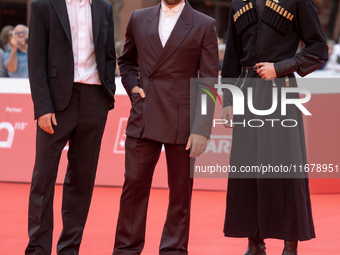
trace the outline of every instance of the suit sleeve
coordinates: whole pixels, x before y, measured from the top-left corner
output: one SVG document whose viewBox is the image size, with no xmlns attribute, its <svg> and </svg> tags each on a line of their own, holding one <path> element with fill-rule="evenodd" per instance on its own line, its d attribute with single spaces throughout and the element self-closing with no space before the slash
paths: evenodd
<svg viewBox="0 0 340 255">
<path fill-rule="evenodd" d="M 119 67 L 122 79 L 122 82 L 125 89 L 131 99 L 131 91 L 135 86 L 139 86 L 139 71 L 138 54 L 136 44 L 134 39 L 133 30 L 132 25 L 133 27 L 133 17 L 134 13 L 132 13 L 131 17 L 128 23 L 126 33 L 126 39 L 122 55 L 119 57 L 118 62 Z"/>
<path fill-rule="evenodd" d="M 242 41 L 240 36 L 238 35 L 233 18 L 234 13 L 232 8 L 231 8 L 229 16 L 228 30 L 227 35 L 225 54 L 221 73 L 222 79 L 222 83 L 235 84 L 237 79 L 241 72 L 241 65 L 240 61 L 243 53 L 242 48 Z M 233 102 L 231 92 L 227 89 L 223 89 L 223 107 L 232 106 Z"/>
<path fill-rule="evenodd" d="M 199 77 L 204 83 L 208 83 L 212 88 L 216 82 L 217 84 L 218 72 L 218 67 L 219 63 L 218 52 L 217 38 L 216 31 L 216 24 L 215 20 L 211 22 L 211 25 L 207 27 L 207 31 L 203 39 L 202 43 L 200 60 L 199 71 Z M 197 90 L 197 101 L 196 106 L 194 110 L 195 116 L 192 127 L 191 133 L 198 134 L 205 136 L 209 139 L 211 132 L 213 115 L 215 106 L 213 100 L 207 100 L 207 114 L 202 116 L 201 111 L 201 97 L 202 93 L 206 93 L 201 90 L 196 88 Z"/>
<path fill-rule="evenodd" d="M 31 90 L 31 94 L 34 106 L 34 113 L 35 119 L 39 118 L 39 117 L 48 113 L 54 113 L 54 109 L 50 92 L 47 79 L 47 74 L 46 67 L 48 47 L 48 36 L 44 20 L 38 6 L 35 2 L 32 1 L 30 9 L 29 35 L 28 44 L 28 65 L 30 86 Z"/>
<path fill-rule="evenodd" d="M 305 44 L 305 48 L 299 53 L 292 58 L 280 61 L 274 64 L 275 69 L 278 77 L 280 77 L 296 71 L 302 77 L 320 68 L 324 62 L 328 60 L 328 48 L 324 32 L 318 16 L 317 10 L 312 0 L 297 0 L 294 7 L 295 16 L 294 20 L 294 24 L 299 34 L 301 39 Z"/>
<path fill-rule="evenodd" d="M 219 63 L 218 52 L 217 38 L 216 31 L 216 21 L 212 22 L 205 36 L 204 37 L 201 52 L 200 60 L 199 75 L 200 78 L 217 78 L 218 76 L 218 67 Z"/>
<path fill-rule="evenodd" d="M 111 4 L 110 6 L 109 27 L 108 40 L 107 38 L 106 47 L 106 51 L 105 70 L 106 82 L 108 86 L 111 90 L 114 96 L 116 88 L 115 81 L 116 59 L 115 45 L 114 34 L 114 29 L 113 12 Z"/>
</svg>

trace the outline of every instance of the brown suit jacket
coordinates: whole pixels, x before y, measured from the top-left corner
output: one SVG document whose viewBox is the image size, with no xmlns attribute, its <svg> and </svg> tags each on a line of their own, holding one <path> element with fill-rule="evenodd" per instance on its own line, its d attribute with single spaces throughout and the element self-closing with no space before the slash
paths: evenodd
<svg viewBox="0 0 340 255">
<path fill-rule="evenodd" d="M 164 48 L 161 43 L 158 32 L 160 8 L 161 4 L 133 12 L 127 27 L 126 38 L 123 53 L 119 59 L 119 66 L 123 84 L 132 101 L 132 105 L 126 131 L 127 135 L 136 138 L 148 139 L 171 144 L 186 144 L 191 132 L 210 137 L 211 126 L 199 124 L 195 116 L 191 116 L 192 127 L 190 132 L 190 78 L 218 78 L 218 51 L 215 20 L 193 9 L 187 1 L 185 6 Z M 138 94 L 130 94 L 134 86 L 139 86 L 144 89 L 146 96 L 143 100 Z"/>
</svg>

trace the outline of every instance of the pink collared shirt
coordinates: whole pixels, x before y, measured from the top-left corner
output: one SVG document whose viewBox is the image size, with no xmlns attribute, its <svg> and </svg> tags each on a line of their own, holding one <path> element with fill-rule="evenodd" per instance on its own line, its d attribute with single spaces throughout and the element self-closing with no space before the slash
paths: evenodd
<svg viewBox="0 0 340 255">
<path fill-rule="evenodd" d="M 184 8 L 185 4 L 185 2 L 182 3 L 170 9 L 170 8 L 166 6 L 162 1 L 161 4 L 160 12 L 159 27 L 159 36 L 163 47 L 164 47 L 171 34 L 171 33 L 177 22 Z"/>
<path fill-rule="evenodd" d="M 91 8 L 92 0 L 65 0 L 71 29 L 72 42 L 74 61 L 74 82 L 82 83 L 87 84 L 95 84 L 100 85 L 101 83 L 98 72 L 97 67 L 94 48 L 94 42 L 92 24 L 92 15 Z"/>
</svg>

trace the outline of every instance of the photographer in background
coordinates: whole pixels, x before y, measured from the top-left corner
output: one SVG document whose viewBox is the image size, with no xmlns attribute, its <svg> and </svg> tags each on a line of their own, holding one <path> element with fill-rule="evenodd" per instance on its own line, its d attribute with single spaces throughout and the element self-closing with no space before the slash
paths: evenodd
<svg viewBox="0 0 340 255">
<path fill-rule="evenodd" d="M 328 62 L 325 63 L 324 66 L 323 70 L 332 70 L 338 72 L 340 72 L 340 44 L 338 43 L 334 43 L 336 42 L 332 40 L 328 40 L 327 45 L 328 43 L 329 53 L 329 58 Z"/>
<path fill-rule="evenodd" d="M 10 25 L 3 27 L 1 31 L 0 36 L 4 45 L 3 49 L 4 51 L 5 52 L 11 49 L 11 41 L 13 33 L 14 27 Z"/>
<path fill-rule="evenodd" d="M 0 78 L 3 77 L 8 77 L 6 67 L 5 69 L 4 62 L 4 55 L 5 53 L 3 49 L 4 49 L 4 47 L 2 39 L 0 37 Z"/>
<path fill-rule="evenodd" d="M 11 44 L 12 48 L 5 53 L 4 60 L 4 64 L 8 72 L 9 77 L 16 78 L 28 78 L 27 54 L 28 44 L 27 46 L 28 34 L 28 28 L 24 25 L 17 25 L 13 31 L 13 35 L 11 40 Z"/>
</svg>

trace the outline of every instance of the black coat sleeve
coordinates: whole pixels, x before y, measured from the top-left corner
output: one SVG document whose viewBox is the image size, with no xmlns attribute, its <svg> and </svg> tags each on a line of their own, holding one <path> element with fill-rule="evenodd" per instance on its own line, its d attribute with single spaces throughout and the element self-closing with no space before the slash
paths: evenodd
<svg viewBox="0 0 340 255">
<path fill-rule="evenodd" d="M 105 76 L 106 82 L 108 86 L 111 90 L 113 95 L 115 94 L 116 87 L 115 82 L 116 59 L 115 45 L 114 36 L 114 29 L 113 12 L 111 4 L 109 7 L 110 9 L 109 26 L 109 30 L 108 37 L 106 43 L 106 49 L 105 70 Z"/>
<path fill-rule="evenodd" d="M 297 72 L 300 76 L 304 76 L 320 68 L 324 62 L 328 60 L 328 49 L 325 35 L 322 26 L 318 17 L 318 12 L 312 0 L 296 0 L 294 7 L 295 18 L 294 19 L 294 24 L 299 34 L 301 39 L 306 44 L 303 50 L 292 58 L 283 60 L 275 63 L 274 65 L 278 78 L 293 72 Z"/>
<path fill-rule="evenodd" d="M 233 18 L 234 13 L 233 8 L 231 8 L 229 16 L 228 32 L 227 34 L 226 47 L 221 74 L 223 83 L 236 84 L 237 78 L 240 75 L 242 66 L 241 65 L 240 60 L 242 56 L 242 38 L 238 35 Z M 232 97 L 230 91 L 224 88 L 223 93 L 223 107 L 232 106 Z"/>
<path fill-rule="evenodd" d="M 131 17 L 127 26 L 126 35 L 126 39 L 122 55 L 118 58 L 118 63 L 121 75 L 123 85 L 127 93 L 131 97 L 131 91 L 135 86 L 139 86 L 139 69 L 138 54 L 136 44 L 134 39 L 132 23 L 133 23 L 133 17 L 134 13 L 132 13 Z"/>
<path fill-rule="evenodd" d="M 50 90 L 48 85 L 47 76 L 47 71 L 46 64 L 47 60 L 48 42 L 48 36 L 43 17 L 41 11 L 38 6 L 36 2 L 32 2 L 30 9 L 29 35 L 28 44 L 28 65 L 31 94 L 34 106 L 34 113 L 35 119 L 39 118 L 39 117 L 48 113 L 54 113 L 54 107 L 52 101 Z"/>
<path fill-rule="evenodd" d="M 202 44 L 200 57 L 199 76 L 201 78 L 211 86 L 213 87 L 217 82 L 219 58 L 218 60 L 218 50 L 216 30 L 216 21 L 212 20 L 209 26 L 206 26 L 206 32 Z M 195 107 L 190 110 L 194 111 L 194 115 L 195 117 L 192 126 L 191 133 L 199 134 L 204 136 L 209 139 L 211 132 L 215 106 L 212 100 L 208 101 L 207 111 L 207 115 L 201 115 L 201 96 L 203 91 L 197 88 L 197 96 L 198 100 Z M 203 79 L 208 78 L 210 79 Z"/>
</svg>

